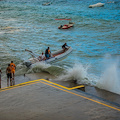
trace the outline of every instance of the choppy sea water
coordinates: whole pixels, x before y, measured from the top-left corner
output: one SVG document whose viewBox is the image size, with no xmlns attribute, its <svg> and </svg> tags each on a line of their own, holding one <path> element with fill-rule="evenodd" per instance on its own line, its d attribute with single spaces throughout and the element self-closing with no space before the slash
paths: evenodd
<svg viewBox="0 0 120 120">
<path fill-rule="evenodd" d="M 115 93 L 120 94 L 120 31 L 120 1 L 116 0 L 112 3 L 107 4 L 107 0 L 98 1 L 100 0 L 53 0 L 51 5 L 47 6 L 43 6 L 41 5 L 47 1 L 43 0 L 7 0 L 2 0 L 0 3 L 0 66 L 3 72 L 3 78 L 5 75 L 5 71 L 8 64 L 12 59 L 17 66 L 16 75 L 27 73 L 31 73 L 43 71 L 47 72 L 53 75 L 58 76 L 58 80 L 76 80 L 80 84 L 85 84 L 93 86 L 110 91 Z M 28 59 L 31 57 L 29 53 L 25 52 L 25 48 L 31 50 L 38 55 L 45 51 L 45 49 L 49 46 L 52 52 L 61 48 L 61 47 L 65 42 L 73 48 L 73 52 L 67 57 L 65 59 L 52 64 L 46 64 L 42 63 L 34 65 L 29 69 L 22 65 L 23 61 Z M 60 25 L 66 24 L 70 21 L 66 20 L 54 20 L 57 19 L 64 19 L 62 18 L 69 19 L 75 23 L 74 27 L 66 30 L 62 30 L 58 29 L 59 24 Z M 106 3 L 104 7 L 88 8 L 89 5 L 94 4 L 100 2 Z"/>
</svg>

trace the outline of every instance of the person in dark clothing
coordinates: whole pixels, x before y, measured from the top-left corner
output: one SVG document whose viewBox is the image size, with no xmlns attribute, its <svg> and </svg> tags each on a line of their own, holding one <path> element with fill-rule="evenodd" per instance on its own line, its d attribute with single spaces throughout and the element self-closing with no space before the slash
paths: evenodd
<svg viewBox="0 0 120 120">
<path fill-rule="evenodd" d="M 48 47 L 45 52 L 45 56 L 47 60 L 48 59 L 50 58 L 50 48 Z"/>
<path fill-rule="evenodd" d="M 7 68 L 6 68 L 7 80 L 7 87 L 9 87 L 9 78 L 10 80 L 10 86 L 12 86 L 12 77 L 10 64 L 9 63 Z"/>
<path fill-rule="evenodd" d="M 68 46 L 66 42 L 63 46 L 62 44 L 62 48 L 64 52 L 69 48 L 67 48 Z"/>
</svg>

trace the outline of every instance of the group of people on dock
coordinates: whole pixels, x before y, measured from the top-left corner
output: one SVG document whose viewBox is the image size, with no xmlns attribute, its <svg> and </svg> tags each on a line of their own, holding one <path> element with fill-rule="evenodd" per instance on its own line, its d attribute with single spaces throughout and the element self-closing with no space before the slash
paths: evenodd
<svg viewBox="0 0 120 120">
<path fill-rule="evenodd" d="M 7 68 L 6 68 L 7 82 L 7 87 L 9 87 L 9 82 L 11 87 L 12 86 L 15 85 L 15 79 L 14 81 L 15 74 L 16 66 L 13 62 L 12 60 L 10 64 L 9 63 Z M 0 69 L 0 89 L 1 87 L 1 77 L 2 71 L 0 67 Z"/>
<path fill-rule="evenodd" d="M 12 60 L 10 64 L 9 63 L 7 69 L 6 67 L 7 80 L 7 85 L 9 88 L 9 78 L 10 80 L 10 86 L 16 85 L 15 84 L 15 79 L 14 81 L 15 74 L 16 66 L 13 62 Z"/>
</svg>

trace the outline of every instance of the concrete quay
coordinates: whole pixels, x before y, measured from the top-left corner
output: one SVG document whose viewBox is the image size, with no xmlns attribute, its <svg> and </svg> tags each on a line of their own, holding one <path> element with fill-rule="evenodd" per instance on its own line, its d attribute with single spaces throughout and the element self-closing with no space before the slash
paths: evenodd
<svg viewBox="0 0 120 120">
<path fill-rule="evenodd" d="M 53 82 L 43 79 L 36 79 L 38 80 L 29 81 L 15 85 L 15 86 L 7 88 L 2 88 L 0 91 L 0 120 L 54 120 L 81 120 L 79 119 L 88 120 L 120 120 L 120 106 L 110 103 L 109 102 L 98 99 L 93 96 L 88 95 L 83 92 L 76 91 L 76 87 L 69 88 Z"/>
</svg>

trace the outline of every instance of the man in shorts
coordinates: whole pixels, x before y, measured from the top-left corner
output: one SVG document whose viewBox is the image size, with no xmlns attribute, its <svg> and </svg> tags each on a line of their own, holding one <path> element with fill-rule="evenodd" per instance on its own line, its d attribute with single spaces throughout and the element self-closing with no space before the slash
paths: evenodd
<svg viewBox="0 0 120 120">
<path fill-rule="evenodd" d="M 6 68 L 7 80 L 7 87 L 9 87 L 9 78 L 10 80 L 10 86 L 12 86 L 12 77 L 10 64 L 9 63 L 7 68 Z"/>
<path fill-rule="evenodd" d="M 13 62 L 12 60 L 10 64 L 11 70 L 12 79 L 14 80 L 15 74 L 16 66 Z"/>
<path fill-rule="evenodd" d="M 11 73 L 13 85 L 15 85 L 15 79 L 14 81 L 15 73 L 15 67 L 13 65 L 9 67 L 11 67 Z"/>
</svg>

